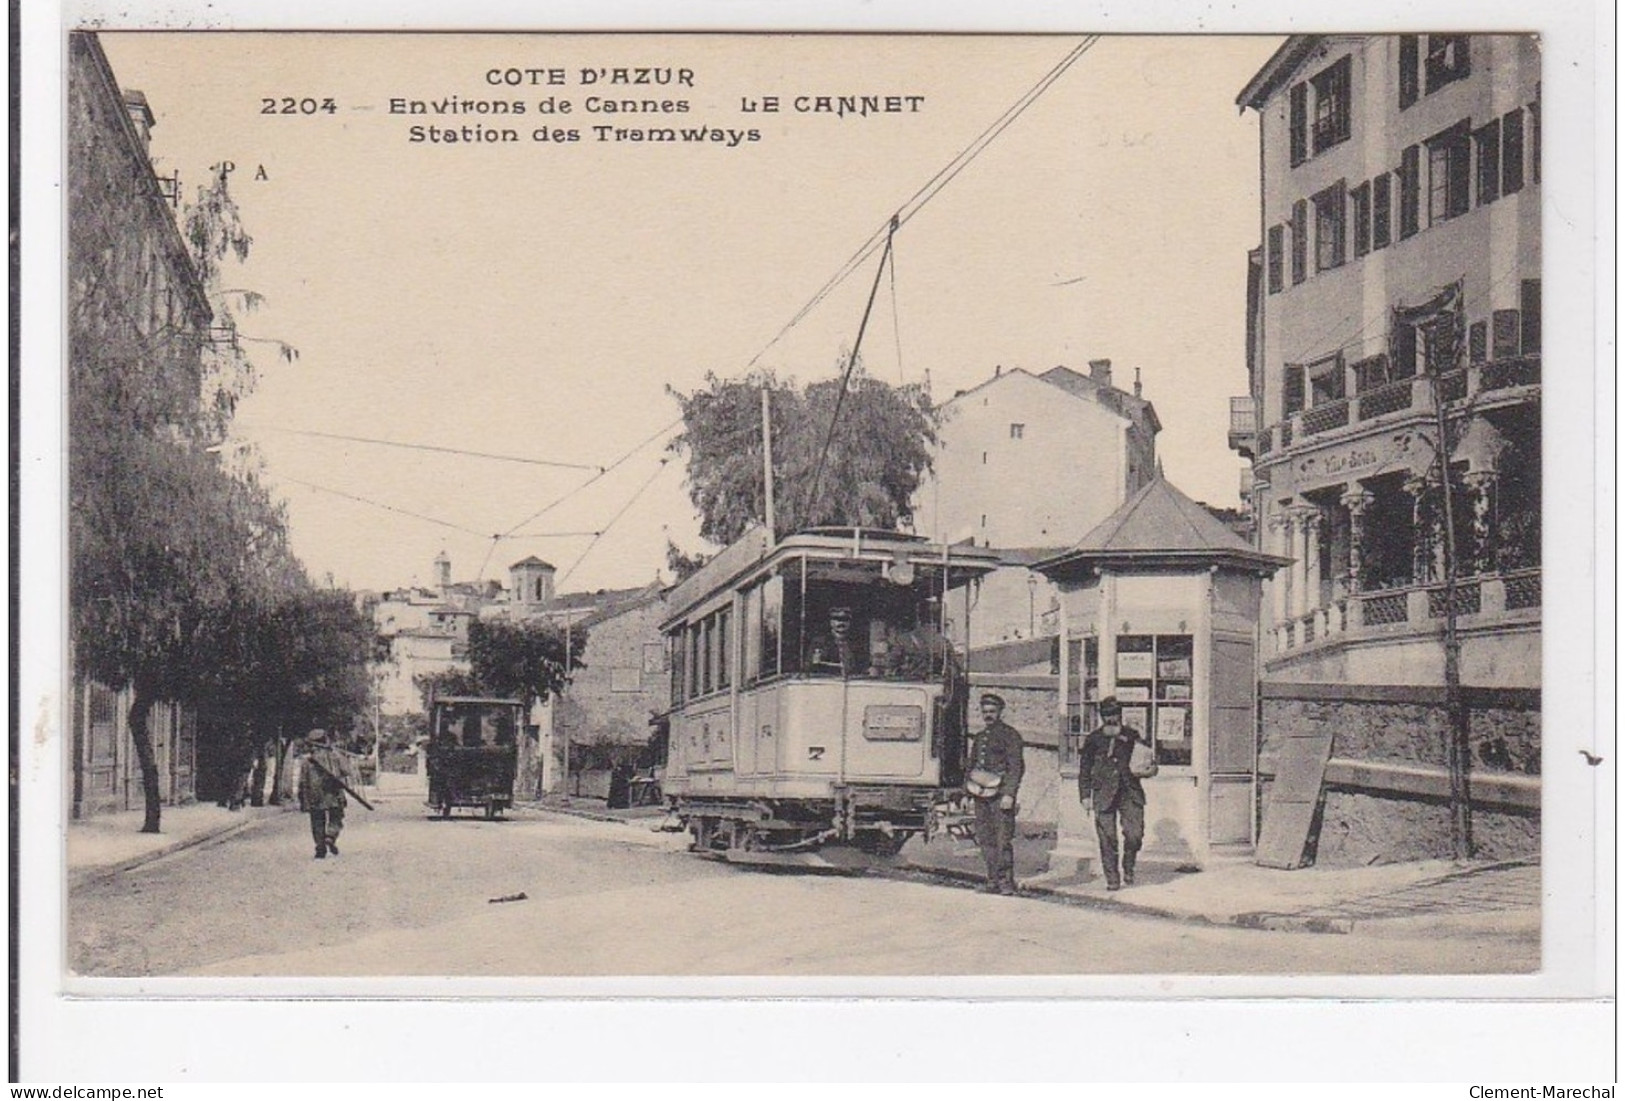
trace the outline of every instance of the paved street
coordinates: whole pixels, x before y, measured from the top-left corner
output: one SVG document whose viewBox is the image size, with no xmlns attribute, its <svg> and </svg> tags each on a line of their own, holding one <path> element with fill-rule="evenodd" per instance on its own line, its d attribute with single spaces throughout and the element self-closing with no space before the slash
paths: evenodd
<svg viewBox="0 0 1625 1101">
<path fill-rule="evenodd" d="M 353 806 L 338 858 L 312 861 L 304 815 L 277 813 L 221 839 L 78 885 L 70 892 L 70 966 L 84 975 L 670 975 L 1245 973 L 1471 973 L 1528 970 L 1539 965 L 1537 938 L 1495 934 L 1346 936 L 1215 927 L 1111 913 L 1032 898 L 1004 899 L 937 884 L 883 878 L 749 870 L 705 860 L 686 853 L 682 836 L 522 809 L 507 821 L 435 820 L 408 794 L 389 796 L 374 814 Z"/>
</svg>

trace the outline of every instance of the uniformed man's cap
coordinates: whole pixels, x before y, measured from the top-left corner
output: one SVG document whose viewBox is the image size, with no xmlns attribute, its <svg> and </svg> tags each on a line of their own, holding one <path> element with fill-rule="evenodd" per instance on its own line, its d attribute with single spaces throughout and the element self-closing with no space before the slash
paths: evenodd
<svg viewBox="0 0 1625 1101">
<path fill-rule="evenodd" d="M 1002 710 L 1006 705 L 1005 700 L 1000 696 L 994 693 L 983 693 L 980 698 L 980 706 L 993 705 Z"/>
<path fill-rule="evenodd" d="M 1102 717 L 1120 717 L 1123 709 L 1119 701 L 1114 696 L 1109 696 L 1099 701 L 1099 711 Z"/>
</svg>

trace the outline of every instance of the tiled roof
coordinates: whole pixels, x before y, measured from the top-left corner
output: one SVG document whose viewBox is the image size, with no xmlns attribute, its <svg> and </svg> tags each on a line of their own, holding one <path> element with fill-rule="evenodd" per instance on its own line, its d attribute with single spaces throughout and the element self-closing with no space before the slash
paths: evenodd
<svg viewBox="0 0 1625 1101">
<path fill-rule="evenodd" d="M 1202 506 L 1181 492 L 1161 476 L 1150 481 L 1069 550 L 1037 564 L 1039 569 L 1082 560 L 1176 560 L 1221 562 L 1252 567 L 1278 566 L 1288 561 L 1253 549 Z"/>
</svg>

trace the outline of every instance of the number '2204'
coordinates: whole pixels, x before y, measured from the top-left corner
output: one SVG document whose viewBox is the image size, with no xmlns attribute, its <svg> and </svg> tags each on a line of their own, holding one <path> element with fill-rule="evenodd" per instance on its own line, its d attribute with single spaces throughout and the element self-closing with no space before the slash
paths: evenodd
<svg viewBox="0 0 1625 1101">
<path fill-rule="evenodd" d="M 334 114 L 338 110 L 335 99 L 328 97 L 319 99 L 314 97 L 261 97 L 261 115 L 314 115 L 320 113 Z"/>
</svg>

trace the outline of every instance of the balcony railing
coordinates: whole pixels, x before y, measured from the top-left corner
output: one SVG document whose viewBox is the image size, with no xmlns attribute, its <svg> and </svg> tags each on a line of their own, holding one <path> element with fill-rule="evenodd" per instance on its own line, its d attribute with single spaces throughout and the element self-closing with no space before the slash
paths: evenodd
<svg viewBox="0 0 1625 1101">
<path fill-rule="evenodd" d="M 1258 456 L 1294 446 L 1294 442 L 1396 414 L 1431 411 L 1433 379 L 1423 375 L 1388 382 L 1348 398 L 1332 400 L 1288 415 L 1276 424 L 1256 429 L 1254 436 Z M 1541 384 L 1540 356 L 1536 354 L 1471 365 L 1437 376 L 1439 399 L 1450 405 L 1482 394 Z M 1236 436 L 1238 420 L 1237 402 L 1249 400 L 1232 398 L 1232 441 Z"/>
<path fill-rule="evenodd" d="M 1348 399 L 1339 399 L 1319 404 L 1304 412 L 1301 419 L 1303 431 L 1306 436 L 1322 433 L 1348 424 L 1350 408 Z"/>
<path fill-rule="evenodd" d="M 1479 374 L 1481 391 L 1491 391 L 1540 384 L 1541 378 L 1540 356 L 1534 355 L 1506 359 L 1482 365 Z"/>
<path fill-rule="evenodd" d="M 1246 457 L 1250 458 L 1256 455 L 1258 418 L 1255 400 L 1250 396 L 1230 398 L 1230 424 L 1228 438 L 1228 447 Z"/>
<path fill-rule="evenodd" d="M 1410 631 L 1421 633 L 1437 631 L 1450 603 L 1445 585 L 1434 583 L 1352 594 L 1274 625 L 1273 634 L 1277 657 L 1319 643 L 1323 644 Z M 1457 582 L 1455 594 L 1456 613 L 1468 627 L 1492 623 L 1514 612 L 1520 622 L 1528 622 L 1527 612 L 1541 607 L 1541 571 L 1535 569 L 1465 578 Z"/>
</svg>

